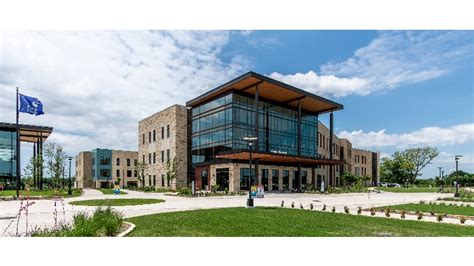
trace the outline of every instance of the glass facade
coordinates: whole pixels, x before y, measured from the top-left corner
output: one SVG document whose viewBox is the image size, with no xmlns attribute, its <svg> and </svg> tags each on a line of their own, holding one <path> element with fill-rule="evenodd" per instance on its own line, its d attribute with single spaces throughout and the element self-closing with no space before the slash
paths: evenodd
<svg viewBox="0 0 474 266">
<path fill-rule="evenodd" d="M 16 157 L 15 159 L 16 151 L 16 131 L 0 131 L 0 178 L 9 178 L 16 177 Z"/>
<path fill-rule="evenodd" d="M 255 108 L 253 96 L 234 93 L 230 93 L 193 109 L 192 114 L 192 163 L 199 163 L 210 161 L 221 151 L 247 149 L 247 142 L 242 138 L 255 135 Z M 269 152 L 292 155 L 298 155 L 298 111 L 260 98 L 258 105 L 258 129 L 259 133 L 258 140 L 258 147 L 259 151 Z M 307 114 L 302 112 L 301 121 L 301 156 L 317 158 L 317 125 L 318 117 L 314 114 Z"/>
<path fill-rule="evenodd" d="M 111 173 L 112 171 L 112 166 L 111 162 L 112 158 L 112 151 L 107 149 L 94 149 L 92 152 L 92 170 L 93 180 L 95 181 L 100 180 L 107 181 L 112 179 Z"/>
</svg>

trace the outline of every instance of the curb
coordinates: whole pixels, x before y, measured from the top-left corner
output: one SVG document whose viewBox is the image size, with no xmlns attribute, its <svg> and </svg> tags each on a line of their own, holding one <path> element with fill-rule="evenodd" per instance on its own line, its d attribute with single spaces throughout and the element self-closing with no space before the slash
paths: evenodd
<svg viewBox="0 0 474 266">
<path fill-rule="evenodd" d="M 125 221 L 122 223 L 129 225 L 129 227 L 124 231 L 118 234 L 116 237 L 124 237 L 131 233 L 134 229 L 135 229 L 136 225 L 130 222 Z"/>
</svg>

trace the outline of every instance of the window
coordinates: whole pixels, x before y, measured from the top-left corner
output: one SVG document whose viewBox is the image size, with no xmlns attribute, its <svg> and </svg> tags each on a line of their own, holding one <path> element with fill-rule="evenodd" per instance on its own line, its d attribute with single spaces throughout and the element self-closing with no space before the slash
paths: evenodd
<svg viewBox="0 0 474 266">
<path fill-rule="evenodd" d="M 289 172 L 288 170 L 284 170 L 282 171 L 283 183 L 283 189 L 285 190 L 289 188 Z"/>
<path fill-rule="evenodd" d="M 137 166 L 138 164 L 138 160 L 136 159 L 134 159 L 134 166 Z"/>
<path fill-rule="evenodd" d="M 156 164 L 156 154 L 157 153 L 153 152 L 153 164 Z"/>
<path fill-rule="evenodd" d="M 164 151 L 163 149 L 161 152 L 161 161 L 163 164 L 165 160 Z"/>
<path fill-rule="evenodd" d="M 161 138 L 164 139 L 164 127 L 161 127 Z"/>
<path fill-rule="evenodd" d="M 120 177 L 120 170 L 116 170 L 116 177 Z"/>
<path fill-rule="evenodd" d="M 275 191 L 279 189 L 279 171 L 277 170 L 272 170 L 272 190 L 276 190 Z"/>
<path fill-rule="evenodd" d="M 100 161 L 100 165 L 109 165 L 110 163 L 110 158 L 101 158 Z"/>
<path fill-rule="evenodd" d="M 142 144 L 145 144 L 145 135 L 143 132 L 142 137 Z"/>
<path fill-rule="evenodd" d="M 148 185 L 151 186 L 151 175 L 148 175 Z"/>
<path fill-rule="evenodd" d="M 150 144 L 151 140 L 151 132 L 152 131 L 148 132 L 148 141 Z"/>
<path fill-rule="evenodd" d="M 156 186 L 156 178 L 154 174 L 153 177 L 153 186 Z"/>
<path fill-rule="evenodd" d="M 119 166 L 120 164 L 120 158 L 116 158 L 116 165 Z"/>
<path fill-rule="evenodd" d="M 156 130 L 153 130 L 153 142 L 157 141 L 156 140 Z"/>
<path fill-rule="evenodd" d="M 171 126 L 167 125 L 167 138 L 171 137 L 170 136 L 170 127 Z"/>
<path fill-rule="evenodd" d="M 168 149 L 166 150 L 167 156 L 167 161 L 171 160 L 170 159 L 170 150 Z"/>
<path fill-rule="evenodd" d="M 161 186 L 164 187 L 164 181 L 165 177 L 164 179 L 164 174 L 162 174 L 161 177 Z"/>
<path fill-rule="evenodd" d="M 132 171 L 131 170 L 127 170 L 127 177 L 132 177 Z M 135 172 L 135 177 L 136 175 L 136 170 Z"/>
<path fill-rule="evenodd" d="M 249 168 L 240 168 L 240 190 L 249 190 L 249 172 L 250 174 Z M 254 181 L 253 183 L 255 169 L 253 167 L 252 169 L 252 180 L 251 182 L 253 185 Z"/>
<path fill-rule="evenodd" d="M 127 166 L 129 167 L 131 164 L 131 160 L 129 159 L 127 159 Z"/>
<path fill-rule="evenodd" d="M 143 154 L 142 161 L 142 163 L 145 163 L 145 154 Z"/>
<path fill-rule="evenodd" d="M 302 184 L 303 186 L 307 184 L 307 171 L 302 171 Z"/>
<path fill-rule="evenodd" d="M 137 177 L 138 175 L 137 170 L 134 170 L 134 177 Z"/>
<path fill-rule="evenodd" d="M 150 154 L 149 152 L 148 157 L 149 164 L 151 164 L 152 161 L 151 156 L 151 152 Z"/>
</svg>

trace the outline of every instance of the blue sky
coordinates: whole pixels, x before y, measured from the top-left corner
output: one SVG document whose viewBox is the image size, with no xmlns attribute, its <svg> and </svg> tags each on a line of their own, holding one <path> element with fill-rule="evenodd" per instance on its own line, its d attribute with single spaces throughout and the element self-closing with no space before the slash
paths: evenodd
<svg viewBox="0 0 474 266">
<path fill-rule="evenodd" d="M 319 31 L 51 31 L 18 31 L 0 32 L 0 121 L 14 122 L 14 87 L 18 85 L 23 93 L 40 98 L 44 102 L 46 115 L 38 117 L 22 115 L 21 122 L 33 124 L 54 126 L 55 130 L 50 140 L 62 144 L 70 155 L 98 147 L 137 150 L 137 121 L 175 103 L 182 104 L 210 89 L 251 70 L 257 72 L 342 103 L 345 109 L 335 113 L 335 131 L 339 136 L 350 139 L 355 147 L 380 151 L 385 157 L 397 150 L 428 145 L 437 147 L 442 154 L 423 171 L 423 177 L 431 177 L 438 174 L 437 166 L 443 166 L 446 173 L 454 168 L 454 154 L 464 154 L 460 168 L 474 173 L 474 87 L 473 83 L 474 33 L 467 31 Z M 24 164 L 31 155 L 31 148 L 25 143 L 22 159 Z M 328 116 L 322 116 L 321 121 L 326 122 Z"/>
</svg>

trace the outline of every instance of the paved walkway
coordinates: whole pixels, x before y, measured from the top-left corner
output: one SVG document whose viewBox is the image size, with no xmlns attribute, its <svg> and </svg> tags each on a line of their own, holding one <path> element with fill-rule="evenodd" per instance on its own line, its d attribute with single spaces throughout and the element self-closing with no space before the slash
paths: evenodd
<svg viewBox="0 0 474 266">
<path fill-rule="evenodd" d="M 134 206 L 113 207 L 122 212 L 125 217 L 131 217 L 157 213 L 189 210 L 245 206 L 247 196 L 233 196 L 189 198 L 172 196 L 166 196 L 162 193 L 148 193 L 126 190 L 127 195 L 104 195 L 99 190 L 85 189 L 83 194 L 79 197 L 65 199 L 61 201 L 45 200 L 35 200 L 33 205 L 29 207 L 28 228 L 54 226 L 56 209 L 58 221 L 70 221 L 74 214 L 81 212 L 92 212 L 96 207 L 82 206 L 74 206 L 67 203 L 72 201 L 94 199 L 121 198 L 144 198 L 165 199 L 164 203 Z M 283 194 L 277 193 L 269 193 L 262 199 L 255 199 L 255 206 L 280 206 L 283 200 L 287 208 L 293 201 L 298 209 L 301 203 L 308 209 L 312 202 L 315 209 L 320 210 L 325 203 L 329 210 L 335 205 L 338 212 L 343 212 L 343 207 L 347 206 L 351 209 L 351 213 L 355 213 L 358 207 L 366 208 L 407 203 L 417 203 L 422 200 L 427 201 L 434 201 L 441 194 L 433 193 L 397 193 L 383 192 L 381 193 L 356 193 L 321 195 L 320 194 L 292 193 Z M 0 201 L 0 237 L 17 214 L 20 206 L 20 201 Z M 18 232 L 25 232 L 26 226 L 26 220 L 23 214 L 18 225 Z M 16 219 L 4 234 L 7 235 L 16 234 Z"/>
</svg>

